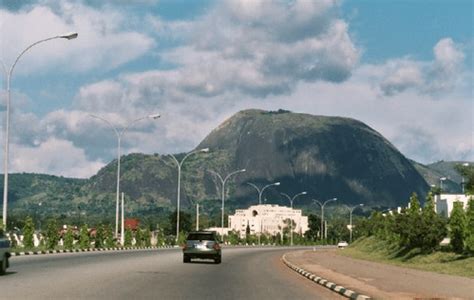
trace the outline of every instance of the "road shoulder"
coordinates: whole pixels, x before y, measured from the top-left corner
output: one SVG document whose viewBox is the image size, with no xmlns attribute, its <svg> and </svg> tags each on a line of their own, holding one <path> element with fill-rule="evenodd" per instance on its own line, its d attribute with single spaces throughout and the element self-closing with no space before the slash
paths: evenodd
<svg viewBox="0 0 474 300">
<path fill-rule="evenodd" d="M 318 249 L 314 251 L 296 251 L 288 253 L 286 257 L 289 262 L 312 273 L 358 293 L 381 299 L 398 299 L 431 298 L 470 299 L 474 293 L 474 280 L 469 278 L 433 273 L 356 259 L 338 255 L 338 251 L 345 251 L 338 249 Z"/>
</svg>

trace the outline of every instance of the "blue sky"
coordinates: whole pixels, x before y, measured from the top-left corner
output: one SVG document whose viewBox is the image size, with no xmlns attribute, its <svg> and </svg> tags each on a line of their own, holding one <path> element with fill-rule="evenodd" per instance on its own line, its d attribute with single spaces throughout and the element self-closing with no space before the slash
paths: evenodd
<svg viewBox="0 0 474 300">
<path fill-rule="evenodd" d="M 157 110 L 163 115 L 158 122 L 140 122 L 128 132 L 123 143 L 123 152 L 172 153 L 189 151 L 214 128 L 237 111 L 248 108 L 283 109 L 319 115 L 334 115 L 359 119 L 381 133 L 408 157 L 424 163 L 440 160 L 473 160 L 473 103 L 472 99 L 473 1 L 310 1 L 306 0 L 284 1 L 200 1 L 142 0 L 128 1 L 44 0 L 19 2 L 7 0 L 0 3 L 0 58 L 8 67 L 25 47 L 40 39 L 70 31 L 77 31 L 80 35 L 75 41 L 55 40 L 36 46 L 24 55 L 15 68 L 12 83 L 12 170 L 18 172 L 35 172 L 87 178 L 115 157 L 116 140 L 107 125 L 87 116 L 92 113 L 108 119 L 118 126 Z"/>
</svg>

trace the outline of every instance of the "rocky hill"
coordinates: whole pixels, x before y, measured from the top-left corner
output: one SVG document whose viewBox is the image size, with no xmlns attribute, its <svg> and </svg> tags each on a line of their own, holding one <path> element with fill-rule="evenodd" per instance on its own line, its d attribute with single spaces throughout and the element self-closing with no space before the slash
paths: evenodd
<svg viewBox="0 0 474 300">
<path fill-rule="evenodd" d="M 187 159 L 182 171 L 182 204 L 185 209 L 197 201 L 204 202 L 205 207 L 214 207 L 218 212 L 220 193 L 220 181 L 208 171 L 213 170 L 225 176 L 230 172 L 244 168 L 248 170 L 232 178 L 226 185 L 228 189 L 227 207 L 234 208 L 257 203 L 257 192 L 245 183 L 250 182 L 260 186 L 279 181 L 282 185 L 267 189 L 263 197 L 269 203 L 286 204 L 287 200 L 279 194 L 283 192 L 292 195 L 306 190 L 309 196 L 298 198 L 297 205 L 310 207 L 313 199 L 323 200 L 337 196 L 339 204 L 354 204 L 363 203 L 367 206 L 380 207 L 393 207 L 405 204 L 413 191 L 423 196 L 430 187 L 411 162 L 400 153 L 393 145 L 377 132 L 360 121 L 338 117 L 317 116 L 281 111 L 246 110 L 234 115 L 209 134 L 195 149 L 210 148 L 210 152 L 193 155 Z M 168 155 L 130 154 L 122 158 L 121 190 L 128 196 L 126 211 L 137 215 L 158 214 L 172 210 L 176 203 L 177 167 Z M 79 215 L 84 211 L 90 216 L 113 216 L 115 201 L 116 161 L 113 161 L 88 180 L 73 181 L 73 188 L 66 184 L 67 192 L 54 192 L 58 211 Z M 36 203 L 49 201 L 51 193 L 37 191 L 31 195 L 16 198 L 11 207 L 19 213 L 24 213 Z M 185 154 L 177 154 L 178 160 Z M 11 190 L 16 190 L 13 184 Z"/>
</svg>

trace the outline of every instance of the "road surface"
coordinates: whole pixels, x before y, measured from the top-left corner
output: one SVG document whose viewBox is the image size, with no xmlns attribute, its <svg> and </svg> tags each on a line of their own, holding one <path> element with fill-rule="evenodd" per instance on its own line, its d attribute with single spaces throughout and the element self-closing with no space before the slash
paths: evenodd
<svg viewBox="0 0 474 300">
<path fill-rule="evenodd" d="M 280 259 L 282 255 L 291 250 L 279 248 L 224 248 L 223 253 L 223 261 L 219 265 L 203 261 L 187 264 L 182 263 L 181 249 L 146 250 L 107 252 L 97 252 L 13 257 L 7 275 L 0 277 L 0 299 L 7 299 L 329 299 L 342 299 L 340 296 L 303 278 L 282 264 Z"/>
</svg>

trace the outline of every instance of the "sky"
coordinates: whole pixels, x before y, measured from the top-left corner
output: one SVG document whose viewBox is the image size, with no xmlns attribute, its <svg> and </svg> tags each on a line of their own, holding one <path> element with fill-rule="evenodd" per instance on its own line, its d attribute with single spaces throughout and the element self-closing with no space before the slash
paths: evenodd
<svg viewBox="0 0 474 300">
<path fill-rule="evenodd" d="M 0 0 L 0 58 L 6 69 L 0 76 L 2 83 L 6 85 L 7 72 L 21 52 L 34 42 L 69 32 L 79 32 L 77 40 L 54 39 L 34 46 L 22 55 L 12 72 L 11 85 L 10 172 L 29 172 L 88 178 L 117 157 L 117 137 L 109 124 L 90 115 L 99 116 L 120 130 L 138 118 L 160 112 L 161 119 L 144 119 L 131 125 L 122 137 L 122 153 L 178 153 L 191 151 L 214 128 L 240 110 L 254 108 L 269 110 L 287 109 L 294 112 L 359 119 L 382 134 L 407 157 L 426 164 L 442 160 L 474 161 L 473 54 L 473 2 L 468 0 L 385 1 L 371 0 L 277 0 L 273 1 L 245 0 L 114 0 L 103 1 L 81 0 Z M 2 89 L 0 108 L 1 135 L 0 147 L 4 147 L 6 92 Z"/>
</svg>

